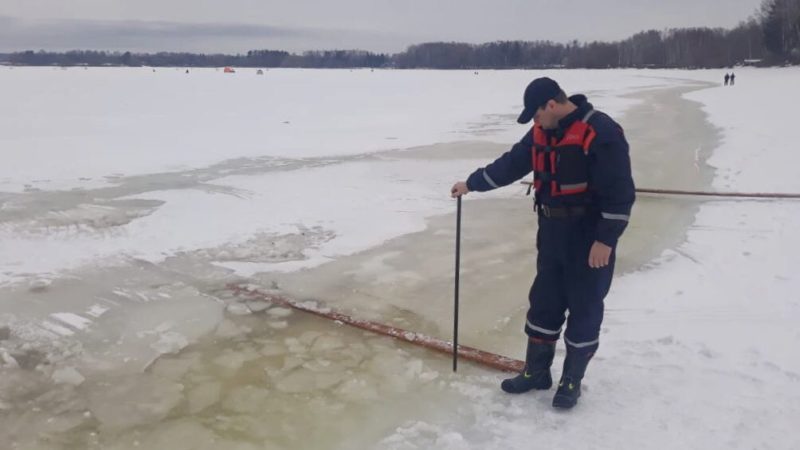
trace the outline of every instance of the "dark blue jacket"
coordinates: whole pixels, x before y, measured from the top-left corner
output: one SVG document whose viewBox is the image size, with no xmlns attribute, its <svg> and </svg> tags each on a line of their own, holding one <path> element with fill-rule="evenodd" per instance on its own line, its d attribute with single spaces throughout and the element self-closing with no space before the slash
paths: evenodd
<svg viewBox="0 0 800 450">
<path fill-rule="evenodd" d="M 589 199 L 590 213 L 594 215 L 596 222 L 596 240 L 614 247 L 627 225 L 635 198 L 635 189 L 631 173 L 631 167 L 628 144 L 621 126 L 604 113 L 597 111 L 590 118 L 588 123 L 593 127 L 597 134 L 589 148 Z M 489 165 L 472 173 L 467 180 L 467 185 L 470 191 L 482 192 L 511 184 L 532 172 L 532 157 L 533 139 L 532 132 L 528 131 L 511 149 Z M 554 130 L 545 130 L 550 135 L 562 135 L 572 123 L 583 118 L 592 107 L 584 95 L 576 95 L 569 98 L 578 108 L 559 121 L 559 127 Z M 536 192 L 536 201 L 544 205 L 555 207 L 564 206 L 565 197 L 550 197 L 548 182 L 544 183 L 541 190 Z"/>
</svg>

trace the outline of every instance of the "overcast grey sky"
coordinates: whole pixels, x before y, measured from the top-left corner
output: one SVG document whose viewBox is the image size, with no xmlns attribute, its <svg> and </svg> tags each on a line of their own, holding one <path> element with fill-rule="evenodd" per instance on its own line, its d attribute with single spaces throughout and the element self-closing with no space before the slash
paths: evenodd
<svg viewBox="0 0 800 450">
<path fill-rule="evenodd" d="M 251 49 L 280 49 L 294 51 L 313 49 L 356 48 L 374 51 L 397 52 L 414 43 L 430 41 L 462 41 L 475 43 L 499 40 L 617 40 L 647 29 L 698 26 L 731 27 L 753 14 L 762 0 L 283 0 L 0 0 L 0 51 L 90 49 L 148 51 L 244 52 Z"/>
</svg>

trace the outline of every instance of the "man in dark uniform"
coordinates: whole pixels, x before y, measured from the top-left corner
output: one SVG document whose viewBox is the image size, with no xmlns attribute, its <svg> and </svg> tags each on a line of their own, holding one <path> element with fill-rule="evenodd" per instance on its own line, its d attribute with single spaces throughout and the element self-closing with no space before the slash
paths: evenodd
<svg viewBox="0 0 800 450">
<path fill-rule="evenodd" d="M 598 347 L 604 307 L 603 301 L 610 287 L 615 259 L 614 249 L 628 222 L 635 197 L 628 147 L 622 128 L 606 114 L 595 110 L 584 95 L 567 96 L 553 79 L 539 78 L 532 81 L 524 92 L 524 108 L 517 122 L 524 124 L 534 120 L 534 126 L 518 143 L 494 162 L 472 173 L 466 181 L 457 182 L 451 189 L 451 196 L 458 197 L 472 191 L 486 191 L 510 184 L 533 171 L 535 191 L 534 210 L 538 213 L 537 254 L 537 273 L 529 294 L 530 303 L 525 328 L 528 338 L 525 368 L 518 376 L 503 381 L 501 388 L 508 393 L 521 393 L 536 389 L 549 389 L 552 385 L 550 370 L 555 353 L 555 347 L 566 319 L 565 341 L 567 350 L 559 386 L 553 400 L 553 407 L 570 408 L 577 404 L 581 383 L 588 364 Z"/>
</svg>

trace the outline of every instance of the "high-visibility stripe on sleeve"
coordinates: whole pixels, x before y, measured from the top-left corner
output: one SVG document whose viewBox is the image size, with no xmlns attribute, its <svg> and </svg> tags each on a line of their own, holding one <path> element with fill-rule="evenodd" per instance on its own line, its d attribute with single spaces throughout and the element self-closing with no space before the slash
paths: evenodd
<svg viewBox="0 0 800 450">
<path fill-rule="evenodd" d="M 615 220 L 619 220 L 628 222 L 630 218 L 630 216 L 629 215 L 619 214 L 614 214 L 610 213 L 602 212 L 602 217 L 606 219 Z"/>
<path fill-rule="evenodd" d="M 499 186 L 494 181 L 488 174 L 486 170 L 484 168 L 483 173 L 484 178 L 487 182 L 488 184 L 494 188 L 499 188 Z"/>
</svg>

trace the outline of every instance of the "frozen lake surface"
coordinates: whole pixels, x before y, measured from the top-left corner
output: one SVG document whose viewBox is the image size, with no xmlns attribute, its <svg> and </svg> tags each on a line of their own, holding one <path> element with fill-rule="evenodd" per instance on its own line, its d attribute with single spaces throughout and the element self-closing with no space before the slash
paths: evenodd
<svg viewBox="0 0 800 450">
<path fill-rule="evenodd" d="M 796 69 L 740 70 L 735 87 L 721 87 L 717 71 L 472 71 L 268 70 L 262 77 L 244 69 L 233 75 L 214 70 L 0 68 L 0 149 L 0 441 L 5 447 L 30 449 L 229 448 L 333 448 L 446 449 L 527 448 L 531 445 L 632 448 L 794 448 L 800 445 L 792 426 L 800 419 L 800 331 L 800 277 L 796 276 L 800 202 L 639 197 L 631 226 L 620 244 L 618 276 L 608 298 L 601 348 L 589 371 L 580 407 L 565 416 L 549 408 L 552 391 L 509 398 L 497 388 L 503 375 L 465 364 L 453 375 L 447 358 L 275 306 L 236 299 L 224 285 L 244 281 L 299 299 L 312 299 L 357 316 L 448 339 L 451 328 L 454 205 L 448 187 L 508 149 L 526 130 L 514 122 L 525 84 L 535 76 L 552 75 L 571 93 L 585 92 L 598 109 L 611 113 L 627 129 L 638 187 L 800 192 L 790 109 L 800 98 Z M 469 194 L 464 204 L 461 343 L 521 358 L 525 343 L 521 332 L 534 265 L 535 221 L 521 185 L 482 195 Z"/>
</svg>

